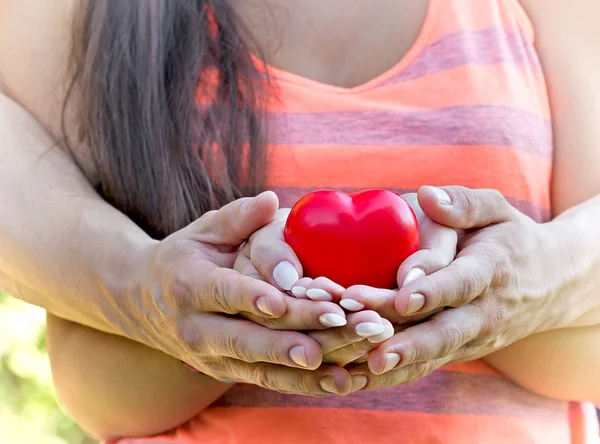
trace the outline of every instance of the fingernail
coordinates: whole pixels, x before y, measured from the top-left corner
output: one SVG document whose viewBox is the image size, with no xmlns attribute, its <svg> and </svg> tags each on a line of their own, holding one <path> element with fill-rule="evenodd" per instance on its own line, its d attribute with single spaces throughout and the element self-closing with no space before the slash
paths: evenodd
<svg viewBox="0 0 600 444">
<path fill-rule="evenodd" d="M 275 315 L 272 310 L 270 302 L 268 298 L 264 296 L 260 296 L 256 301 L 256 305 L 259 311 L 268 316 L 275 316 Z"/>
<path fill-rule="evenodd" d="M 384 327 L 384 331 L 380 334 L 367 338 L 370 343 L 374 344 L 378 344 L 383 342 L 389 339 L 390 338 L 394 335 L 394 329 L 391 323 L 387 323 Z"/>
<path fill-rule="evenodd" d="M 335 380 L 333 376 L 326 376 L 320 379 L 320 387 L 325 391 L 334 394 L 338 394 L 340 393 L 335 383 Z"/>
<path fill-rule="evenodd" d="M 425 304 L 425 297 L 421 294 L 415 293 L 417 294 L 412 294 L 410 295 L 407 307 L 407 315 L 411 315 L 417 312 L 422 309 Z"/>
<path fill-rule="evenodd" d="M 358 391 L 364 388 L 367 384 L 368 380 L 366 376 L 362 375 L 354 375 L 356 376 L 352 376 L 352 387 L 351 391 L 353 392 Z"/>
<path fill-rule="evenodd" d="M 412 268 L 408 273 L 403 283 L 403 287 L 414 281 L 418 279 L 426 276 L 426 274 L 424 270 L 420 268 Z"/>
<path fill-rule="evenodd" d="M 361 303 L 352 299 L 343 299 L 340 301 L 340 305 L 344 308 L 350 311 L 359 311 L 363 309 L 365 305 Z"/>
<path fill-rule="evenodd" d="M 308 289 L 306 292 L 306 296 L 312 300 L 319 301 L 332 301 L 333 299 L 331 295 L 331 294 L 324 290 L 320 289 Z"/>
<path fill-rule="evenodd" d="M 296 286 L 291 289 L 292 294 L 296 297 L 302 297 L 306 296 L 307 292 L 306 288 L 300 286 Z"/>
<path fill-rule="evenodd" d="M 365 337 L 376 335 L 383 333 L 385 329 L 384 325 L 376 323 L 370 322 L 364 322 L 359 324 L 355 328 L 355 332 L 358 336 Z"/>
<path fill-rule="evenodd" d="M 242 211 L 246 212 L 250 210 L 256 205 L 258 198 L 258 196 L 247 200 L 243 206 Z"/>
<path fill-rule="evenodd" d="M 296 346 L 291 348 L 289 354 L 292 361 L 298 365 L 307 369 L 308 365 L 304 347 L 302 346 Z"/>
<path fill-rule="evenodd" d="M 385 373 L 391 370 L 398 364 L 400 360 L 400 356 L 396 353 L 386 353 L 386 358 L 385 367 L 384 365 L 383 373 Z"/>
<path fill-rule="evenodd" d="M 438 201 L 441 205 L 451 205 L 451 199 L 450 197 L 445 190 L 442 189 L 437 187 L 430 187 L 430 188 L 436 196 L 436 197 Z"/>
<path fill-rule="evenodd" d="M 346 325 L 347 322 L 345 318 L 337 314 L 333 313 L 329 313 L 319 316 L 319 320 L 321 324 L 327 327 L 338 327 Z"/>
<path fill-rule="evenodd" d="M 274 268 L 273 273 L 273 278 L 276 284 L 281 288 L 285 290 L 291 290 L 294 283 L 299 280 L 299 276 L 294 266 L 290 263 L 286 261 L 282 261 Z"/>
</svg>

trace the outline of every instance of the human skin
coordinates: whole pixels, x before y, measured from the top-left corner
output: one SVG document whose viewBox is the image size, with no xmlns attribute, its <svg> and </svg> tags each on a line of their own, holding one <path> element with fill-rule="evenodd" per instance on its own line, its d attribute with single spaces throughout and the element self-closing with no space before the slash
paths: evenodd
<svg viewBox="0 0 600 444">
<path fill-rule="evenodd" d="M 582 263 L 569 264 L 564 270 L 579 270 L 575 280 L 582 290 L 568 295 L 571 303 L 565 307 L 567 313 L 575 307 L 584 313 L 552 332 L 532 336 L 498 353 L 499 360 L 493 364 L 509 373 L 514 366 L 512 378 L 533 390 L 561 398 L 576 399 L 583 389 L 590 389 L 579 372 L 594 366 L 597 360 L 591 359 L 583 337 L 596 338 L 598 321 L 593 272 L 584 276 L 597 262 L 598 242 L 593 221 L 599 205 L 594 200 L 578 205 L 600 192 L 595 170 L 600 161 L 597 147 L 599 140 L 594 105 L 598 100 L 598 84 L 591 79 L 598 69 L 597 31 L 590 17 L 598 5 L 591 1 L 563 2 L 530 1 L 524 2 L 538 29 L 538 48 L 547 74 L 555 120 L 556 160 L 552 188 L 554 216 L 560 215 L 568 208 L 575 206 L 574 210 L 557 219 L 557 230 L 575 253 L 571 256 Z M 75 322 L 135 339 L 144 328 L 145 316 L 127 313 L 128 327 L 124 329 L 122 313 L 110 311 L 123 295 L 119 284 L 112 281 L 135 264 L 135 255 L 120 258 L 120 252 L 111 250 L 111 244 L 131 246 L 130 251 L 143 251 L 148 240 L 128 220 L 101 201 L 81 174 L 57 151 L 36 164 L 38 174 L 0 175 L 5 182 L 0 189 L 11 190 L 26 188 L 32 192 L 21 200 L 7 193 L 2 195 L 2 203 L 8 214 L 19 215 L 18 219 L 4 221 L 2 237 L 11 241 L 3 252 L 20 251 L 20 259 L 1 268 L 8 288 L 23 299 L 36 303 Z M 11 69 L 3 63 L 2 74 L 5 91 L 20 102 L 55 136 L 58 130 L 47 100 L 41 103 L 30 85 L 45 86 L 37 76 L 47 69 L 30 70 L 22 65 L 11 63 Z M 23 150 L 5 148 L 9 166 L 20 165 L 20 172 L 28 172 L 39 154 L 50 144 L 41 131 L 35 129 L 43 143 L 26 157 Z M 420 376 L 418 365 L 378 380 L 374 374 L 366 373 L 371 387 L 402 382 Z M 527 341 L 544 347 L 530 346 L 535 352 L 526 373 L 511 356 L 511 350 L 519 350 Z M 557 355 L 567 362 L 586 362 L 586 366 L 558 367 L 556 372 L 546 364 L 557 360 Z M 58 261 L 57 252 L 73 251 L 72 257 L 87 257 L 85 263 Z M 52 35 L 44 41 L 50 46 L 48 55 L 60 47 L 61 36 Z M 360 75 L 368 78 L 371 72 L 353 74 L 349 81 L 361 81 Z M 79 214 L 97 215 L 92 220 L 81 221 Z M 577 227 L 577 238 L 569 240 L 568 232 Z M 110 291 L 99 291 L 96 284 L 104 282 Z M 7 32 L 15 32 L 15 25 L 1 27 Z M 166 346 L 163 351 L 180 356 L 180 350 L 168 350 Z M 29 86 L 26 92 L 19 88 L 20 81 Z M 23 223 L 23 214 L 31 214 L 28 223 Z M 38 279 L 31 277 L 31 269 L 36 269 Z M 35 5 L 40 14 L 44 13 L 43 5 Z M 35 49 L 38 36 L 29 40 Z M 27 232 L 21 232 L 13 227 L 27 227 Z M 580 233 L 586 233 L 584 242 L 579 241 Z M 26 148 L 30 149 L 37 142 L 29 141 Z M 581 329 L 569 329 L 569 325 L 586 327 Z M 35 219 L 40 214 L 46 215 L 43 221 Z M 11 14 L 0 14 L 10 22 Z M 83 197 L 74 204 L 73 195 Z M 115 258 L 107 268 L 107 257 Z M 576 57 L 578 63 L 564 63 Z M 90 308 L 89 299 L 99 305 Z M 310 70 L 310 59 L 304 69 Z M 368 69 L 379 69 L 376 63 Z M 43 32 L 44 26 L 33 27 Z M 560 384 L 553 383 L 560 375 Z M 34 2 L 20 2 L 31 6 Z M 73 232 L 82 233 L 74 238 Z M 64 25 L 52 29 L 65 29 Z M 88 368 L 78 368 L 85 373 Z M 132 362 L 137 358 L 131 353 Z"/>
</svg>

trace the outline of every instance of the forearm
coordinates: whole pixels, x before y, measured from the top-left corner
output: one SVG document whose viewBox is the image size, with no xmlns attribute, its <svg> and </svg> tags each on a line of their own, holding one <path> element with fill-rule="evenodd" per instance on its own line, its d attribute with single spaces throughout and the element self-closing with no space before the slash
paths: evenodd
<svg viewBox="0 0 600 444">
<path fill-rule="evenodd" d="M 561 253 L 565 258 L 564 276 L 554 295 L 548 311 L 553 319 L 552 330 L 530 336 L 486 358 L 488 362 L 519 384 L 543 395 L 559 399 L 586 400 L 600 404 L 600 318 L 600 224 L 600 196 L 571 209 L 557 217 L 549 226 L 556 231 L 564 248 Z"/>
<path fill-rule="evenodd" d="M 59 316 L 106 331 L 123 333 L 131 315 L 122 311 L 127 307 L 115 298 L 134 259 L 152 240 L 130 220 L 100 198 L 86 178 L 67 155 L 55 147 L 51 139 L 31 116 L 10 100 L 0 94 L 0 206 L 2 213 L 0 220 L 0 287 L 28 302 L 38 305 Z"/>
<path fill-rule="evenodd" d="M 101 439 L 128 436 L 146 436 L 166 431 L 186 422 L 221 396 L 231 385 L 221 383 L 209 377 L 189 371 L 176 359 L 150 348 L 122 337 L 101 332 L 49 315 L 47 337 L 54 381 L 61 400 L 69 412 L 86 431 Z"/>
</svg>

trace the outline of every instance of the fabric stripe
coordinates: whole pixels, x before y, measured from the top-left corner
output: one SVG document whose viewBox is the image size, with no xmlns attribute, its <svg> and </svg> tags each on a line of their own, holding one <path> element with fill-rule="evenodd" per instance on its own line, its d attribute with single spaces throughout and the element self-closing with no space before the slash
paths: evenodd
<svg viewBox="0 0 600 444">
<path fill-rule="evenodd" d="M 560 444 L 570 443 L 568 421 L 533 421 L 529 419 L 516 417 L 436 415 L 421 413 L 398 413 L 381 411 L 299 408 L 261 408 L 251 409 L 231 407 L 227 408 L 213 407 L 176 433 L 175 440 L 160 438 L 135 439 L 119 441 L 118 444 L 184 444 L 188 443 L 235 444 L 257 443 L 264 444 L 363 444 L 367 442 L 377 443 L 478 444 L 522 444 L 527 443 Z"/>
<path fill-rule="evenodd" d="M 250 443 L 273 444 L 363 444 L 367 442 L 377 443 L 438 444 L 522 444 L 527 443 L 560 444 L 569 443 L 569 427 L 567 421 L 533 421 L 526 418 L 487 416 L 432 415 L 421 413 L 403 413 L 357 410 L 295 408 L 257 408 L 252 410 L 243 408 L 221 408 L 215 407 L 205 414 L 198 423 L 194 434 L 197 443 L 216 443 L 243 444 Z M 201 429 L 205 424 L 212 426 L 209 434 Z M 235 423 L 235 434 L 231 433 L 231 423 Z M 466 399 L 454 402 L 470 402 Z"/>
<path fill-rule="evenodd" d="M 545 222 L 549 220 L 551 215 L 549 210 L 541 207 L 533 203 L 510 197 L 506 197 L 507 201 L 514 207 L 537 222 Z M 278 195 L 282 207 L 292 207 L 299 199 L 305 195 L 323 188 L 316 187 L 308 188 L 282 187 L 269 187 Z M 400 195 L 417 192 L 417 188 L 409 189 L 396 189 L 388 189 Z M 348 193 L 353 193 L 365 190 L 360 188 L 335 188 L 341 191 Z"/>
<path fill-rule="evenodd" d="M 458 372 L 433 372 L 428 376 L 410 384 L 387 389 L 357 393 L 343 397 L 316 398 L 304 396 L 282 394 L 274 391 L 267 391 L 251 385 L 239 385 L 233 388 L 214 404 L 215 406 L 256 408 L 261 407 L 291 407 L 330 408 L 404 412 L 420 412 L 433 414 L 517 416 L 551 421 L 564 419 L 568 414 L 568 403 L 545 398 L 528 391 L 507 380 L 485 375 L 469 375 Z M 469 402 L 456 402 L 468 393 Z"/>
<path fill-rule="evenodd" d="M 431 74 L 452 69 L 464 65 L 491 65 L 505 63 L 529 68 L 533 71 L 541 71 L 541 65 L 534 47 L 521 32 L 508 32 L 498 26 L 476 31 L 462 31 L 446 35 L 426 48 L 410 67 L 400 73 L 382 86 L 410 81 Z"/>
<path fill-rule="evenodd" d="M 280 114 L 272 115 L 273 144 L 367 146 L 371 145 L 384 146 L 486 146 L 509 147 L 513 149 L 537 154 L 545 158 L 552 157 L 552 131 L 551 122 L 540 116 L 514 108 L 498 106 L 482 106 L 462 106 L 420 111 L 394 110 L 379 110 L 330 113 L 314 113 Z"/>
<path fill-rule="evenodd" d="M 357 96 L 353 94 L 338 94 L 333 101 L 331 95 L 325 95 L 318 91 L 305 87 L 287 87 L 280 90 L 275 100 L 271 100 L 268 105 L 269 111 L 275 113 L 329 113 L 361 110 L 365 111 L 390 109 L 395 110 L 437 109 L 456 106 L 476 106 L 481 105 L 510 107 L 537 114 L 547 119 L 551 116 L 547 101 L 539 99 L 546 97 L 546 86 L 542 72 L 524 76 L 520 68 L 505 64 L 501 70 L 486 66 L 465 65 L 454 69 L 451 74 L 444 72 L 383 88 L 373 88 Z M 506 81 L 511 83 L 510 92 L 505 89 Z M 479 86 L 477 91 L 474 95 L 474 87 Z M 448 93 L 450 83 L 451 93 Z"/>
</svg>

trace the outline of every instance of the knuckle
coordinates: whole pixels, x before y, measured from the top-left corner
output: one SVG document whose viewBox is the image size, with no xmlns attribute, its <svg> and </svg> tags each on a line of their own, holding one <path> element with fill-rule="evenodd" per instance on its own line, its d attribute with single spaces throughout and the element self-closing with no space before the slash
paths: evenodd
<svg viewBox="0 0 600 444">
<path fill-rule="evenodd" d="M 442 340 L 440 344 L 440 356 L 447 356 L 455 352 L 465 341 L 466 334 L 464 329 L 456 327 L 453 327 L 446 329 Z"/>
<path fill-rule="evenodd" d="M 403 346 L 395 349 L 400 355 L 405 364 L 413 363 L 420 360 L 423 354 L 420 345 L 410 341 Z"/>
<path fill-rule="evenodd" d="M 200 335 L 196 334 L 195 330 L 189 322 L 184 321 L 175 323 L 174 330 L 175 341 L 176 341 L 179 347 L 185 350 L 189 353 L 197 354 L 201 354 L 205 352 L 204 343 L 200 340 Z"/>
<path fill-rule="evenodd" d="M 479 201 L 469 189 L 462 187 L 458 187 L 454 190 L 459 201 L 462 205 L 466 220 L 471 220 L 478 214 L 479 206 Z"/>
<path fill-rule="evenodd" d="M 235 328 L 230 330 L 224 338 L 222 346 L 227 350 L 227 355 L 241 360 L 245 362 L 251 363 L 256 362 L 252 355 L 245 346 L 244 341 L 245 333 L 244 335 L 243 329 Z"/>
<path fill-rule="evenodd" d="M 500 286 L 504 286 L 511 282 L 513 278 L 513 269 L 511 261 L 508 255 L 502 255 L 495 265 L 494 276 L 494 280 L 496 284 Z"/>
<path fill-rule="evenodd" d="M 425 361 L 419 362 L 414 364 L 411 369 L 410 375 L 408 379 L 411 381 L 414 381 L 421 378 L 426 376 L 433 371 L 432 365 L 431 361 Z"/>
<path fill-rule="evenodd" d="M 252 380 L 259 386 L 271 390 L 278 390 L 272 373 L 266 365 L 259 364 L 255 366 L 254 370 L 252 372 Z"/>
<path fill-rule="evenodd" d="M 496 189 L 488 189 L 487 191 L 489 194 L 490 202 L 494 209 L 504 211 L 508 209 L 509 205 L 506 199 L 501 192 Z"/>
<path fill-rule="evenodd" d="M 180 269 L 175 269 L 172 273 L 166 290 L 173 308 L 177 310 L 183 310 L 191 304 L 192 300 L 192 293 L 189 286 L 186 274 Z"/>
</svg>

